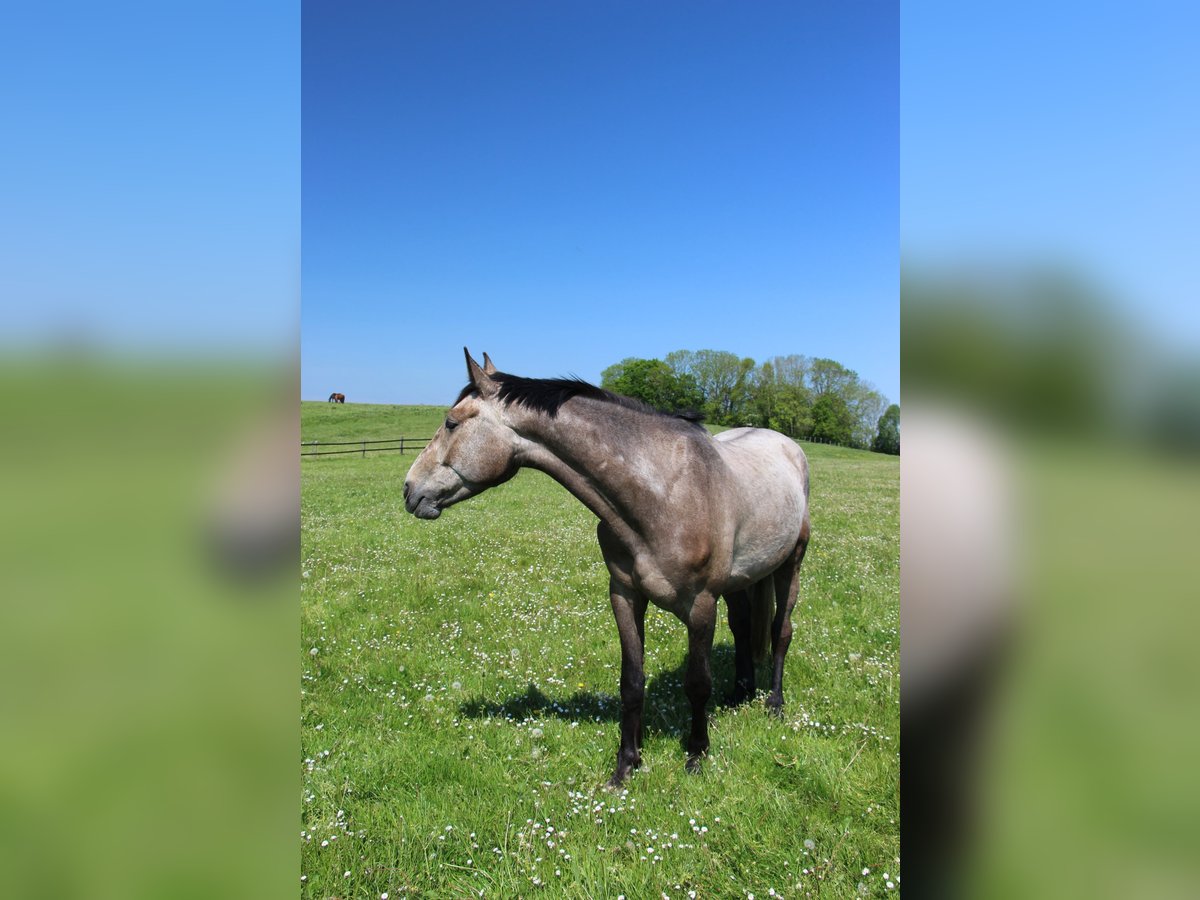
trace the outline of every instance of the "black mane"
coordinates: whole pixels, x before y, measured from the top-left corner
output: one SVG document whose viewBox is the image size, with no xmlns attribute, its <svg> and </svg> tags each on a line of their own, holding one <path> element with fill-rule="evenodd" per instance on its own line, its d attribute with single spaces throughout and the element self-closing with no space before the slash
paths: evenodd
<svg viewBox="0 0 1200 900">
<path fill-rule="evenodd" d="M 563 404 L 572 398 L 583 397 L 617 405 L 627 409 L 658 416 L 685 421 L 701 427 L 702 415 L 693 411 L 667 413 L 641 401 L 605 390 L 576 377 L 547 379 L 529 378 L 498 372 L 491 376 L 499 385 L 498 398 L 505 404 L 516 404 L 555 417 Z M 460 393 L 456 403 L 477 390 L 470 383 Z"/>
</svg>

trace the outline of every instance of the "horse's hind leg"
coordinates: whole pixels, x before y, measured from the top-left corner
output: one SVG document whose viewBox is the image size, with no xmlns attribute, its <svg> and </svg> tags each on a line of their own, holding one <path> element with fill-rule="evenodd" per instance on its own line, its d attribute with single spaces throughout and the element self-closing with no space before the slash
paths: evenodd
<svg viewBox="0 0 1200 900">
<path fill-rule="evenodd" d="M 806 517 L 802 527 L 799 540 L 793 553 L 774 574 L 775 584 L 776 608 L 772 628 L 773 667 L 771 689 L 766 701 L 768 709 L 775 715 L 781 715 L 783 702 L 782 682 L 785 657 L 791 641 L 793 631 L 791 615 L 797 599 L 798 587 L 798 569 L 803 560 L 810 535 L 810 527 Z"/>
<path fill-rule="evenodd" d="M 728 623 L 734 639 L 734 679 L 733 688 L 726 700 L 727 704 L 733 706 L 739 705 L 752 698 L 755 692 L 753 653 L 751 646 L 751 616 L 750 597 L 748 591 L 735 591 L 725 595 L 728 612 Z"/>
</svg>

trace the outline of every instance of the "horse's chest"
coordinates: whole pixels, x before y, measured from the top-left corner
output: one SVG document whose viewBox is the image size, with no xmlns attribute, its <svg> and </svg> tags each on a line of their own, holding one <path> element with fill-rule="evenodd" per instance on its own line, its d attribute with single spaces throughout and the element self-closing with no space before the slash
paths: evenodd
<svg viewBox="0 0 1200 900">
<path fill-rule="evenodd" d="M 711 544 L 702 541 L 696 542 L 695 552 L 690 554 L 675 552 L 676 548 L 653 547 L 643 544 L 635 549 L 618 541 L 608 528 L 602 525 L 598 530 L 601 548 L 611 576 L 616 583 L 632 588 L 661 608 L 676 612 L 690 604 L 691 598 L 708 583 L 711 557 Z"/>
</svg>

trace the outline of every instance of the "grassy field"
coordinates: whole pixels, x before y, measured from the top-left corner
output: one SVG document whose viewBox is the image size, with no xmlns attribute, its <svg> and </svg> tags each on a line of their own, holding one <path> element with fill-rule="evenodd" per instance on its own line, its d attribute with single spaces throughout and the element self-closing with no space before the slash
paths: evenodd
<svg viewBox="0 0 1200 900">
<path fill-rule="evenodd" d="M 311 458 L 303 463 L 302 618 L 302 894 L 307 897 L 717 897 L 884 896 L 899 888 L 899 460 L 837 447 L 804 445 L 811 461 L 813 537 L 803 569 L 786 674 L 784 720 L 769 719 L 761 700 L 736 710 L 714 704 L 732 684 L 732 638 L 723 622 L 716 636 L 710 754 L 699 776 L 685 773 L 682 743 L 690 714 L 681 688 L 687 633 L 676 619 L 651 606 L 646 622 L 647 708 L 643 768 L 616 794 L 600 787 L 612 771 L 618 741 L 620 652 L 592 515 L 552 480 L 531 470 L 427 523 L 405 514 L 400 490 L 412 453 Z M 302 407 L 303 440 L 433 435 L 444 408 L 305 403 Z"/>
</svg>

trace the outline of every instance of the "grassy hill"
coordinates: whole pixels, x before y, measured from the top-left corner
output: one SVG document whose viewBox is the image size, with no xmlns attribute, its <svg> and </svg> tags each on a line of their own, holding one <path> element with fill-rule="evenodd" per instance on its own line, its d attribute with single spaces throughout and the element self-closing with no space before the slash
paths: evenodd
<svg viewBox="0 0 1200 900">
<path fill-rule="evenodd" d="M 443 420 L 447 407 L 433 406 L 414 406 L 346 403 L 342 404 L 308 401 L 301 402 L 301 441 L 322 441 L 389 439 L 404 437 L 431 438 Z"/>
<path fill-rule="evenodd" d="M 592 514 L 549 478 L 532 470 L 425 523 L 404 513 L 400 490 L 413 453 L 324 457 L 302 465 L 302 868 L 305 896 L 524 896 L 571 897 L 746 896 L 884 896 L 899 870 L 899 464 L 895 457 L 820 445 L 804 446 L 811 460 L 813 539 L 804 565 L 786 674 L 784 720 L 769 719 L 761 701 L 732 711 L 715 704 L 732 682 L 732 640 L 723 621 L 714 642 L 710 754 L 700 775 L 686 775 L 681 741 L 691 716 L 681 687 L 687 632 L 675 618 L 652 607 L 646 618 L 647 705 L 643 768 L 616 795 L 600 788 L 611 772 L 618 742 L 620 653 Z M 303 437 L 322 440 L 431 435 L 445 408 L 306 403 L 302 406 Z"/>
</svg>

